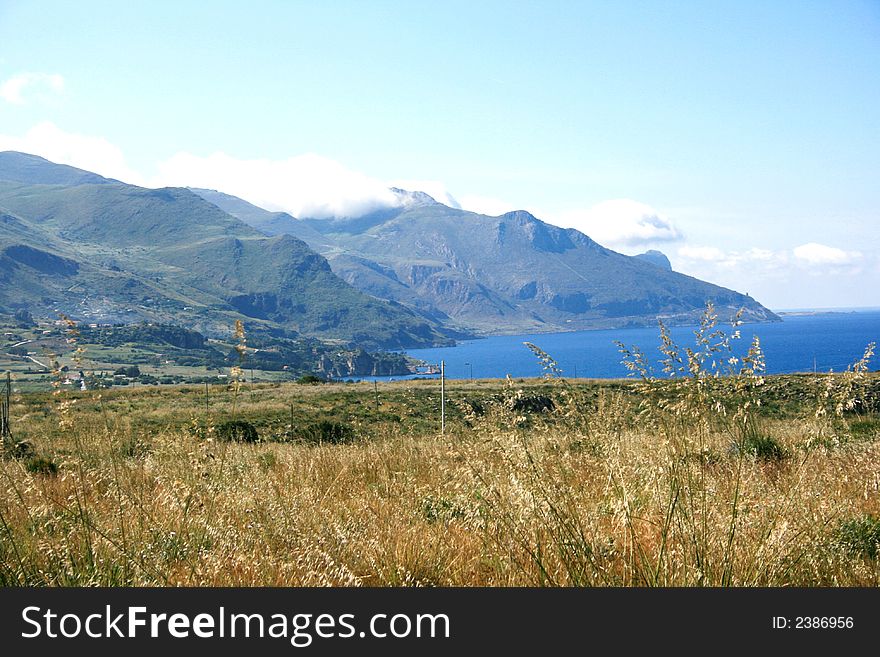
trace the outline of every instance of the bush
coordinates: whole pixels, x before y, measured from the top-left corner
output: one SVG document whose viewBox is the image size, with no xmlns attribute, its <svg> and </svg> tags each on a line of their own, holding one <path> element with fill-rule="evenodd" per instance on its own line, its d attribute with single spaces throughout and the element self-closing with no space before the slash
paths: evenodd
<svg viewBox="0 0 880 657">
<path fill-rule="evenodd" d="M 523 413 L 535 413 L 548 412 L 554 410 L 555 404 L 553 400 L 548 396 L 536 394 L 529 395 L 525 394 L 514 398 L 511 403 L 511 407 L 513 411 Z"/>
<path fill-rule="evenodd" d="M 298 428 L 295 433 L 296 437 L 304 442 L 316 444 L 323 443 L 340 444 L 354 441 L 355 433 L 351 426 L 335 421 L 323 420 Z"/>
<path fill-rule="evenodd" d="M 259 442 L 259 435 L 255 426 L 249 422 L 242 420 L 233 420 L 222 423 L 216 427 L 216 434 L 219 440 L 234 442 L 248 442 L 252 443 Z"/>
<path fill-rule="evenodd" d="M 302 384 L 314 385 L 326 383 L 326 379 L 320 377 L 314 374 L 310 373 L 299 377 L 295 383 Z"/>
<path fill-rule="evenodd" d="M 866 515 L 862 517 L 841 522 L 835 533 L 836 542 L 850 554 L 863 556 L 875 561 L 880 555 L 880 519 L 870 515 Z"/>
<path fill-rule="evenodd" d="M 849 422 L 849 429 L 854 439 L 870 440 L 876 437 L 880 432 L 880 419 L 876 418 L 867 418 Z"/>
<path fill-rule="evenodd" d="M 744 454 L 750 454 L 760 460 L 767 461 L 779 461 L 788 457 L 788 453 L 782 445 L 772 437 L 758 434 L 748 436 L 738 445 Z"/>
<path fill-rule="evenodd" d="M 482 417 L 487 412 L 484 404 L 481 400 L 465 399 L 461 403 L 463 410 L 477 417 Z"/>
<path fill-rule="evenodd" d="M 276 466 L 278 462 L 275 452 L 271 451 L 267 451 L 265 452 L 261 452 L 257 457 L 257 462 L 260 468 L 263 472 L 267 472 Z"/>
<path fill-rule="evenodd" d="M 24 460 L 32 458 L 35 454 L 35 449 L 32 443 L 25 441 L 18 441 L 14 443 L 6 445 L 4 449 L 5 455 L 11 458 Z"/>
<path fill-rule="evenodd" d="M 36 455 L 26 459 L 25 466 L 26 470 L 34 474 L 51 475 L 57 474 L 58 468 L 57 464 L 50 458 L 40 455 Z"/>
</svg>

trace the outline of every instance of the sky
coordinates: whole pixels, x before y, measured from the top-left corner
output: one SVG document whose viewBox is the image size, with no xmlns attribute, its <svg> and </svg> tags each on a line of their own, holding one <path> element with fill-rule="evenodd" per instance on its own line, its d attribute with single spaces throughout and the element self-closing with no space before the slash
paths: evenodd
<svg viewBox="0 0 880 657">
<path fill-rule="evenodd" d="M 296 216 L 351 216 L 398 202 L 389 186 L 425 191 L 444 203 L 490 215 L 522 208 L 551 223 L 579 229 L 610 248 L 630 254 L 656 248 L 668 255 L 675 270 L 748 293 L 772 309 L 880 306 L 880 0 L 598 2 L 578 1 L 493 1 L 151 2 L 41 2 L 0 0 L 0 149 L 30 152 L 134 184 L 211 187 Z"/>
</svg>

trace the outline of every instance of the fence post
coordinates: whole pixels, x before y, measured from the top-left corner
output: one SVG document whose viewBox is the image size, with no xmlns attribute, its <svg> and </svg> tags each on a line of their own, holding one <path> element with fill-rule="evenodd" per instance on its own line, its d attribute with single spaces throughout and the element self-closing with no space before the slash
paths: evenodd
<svg viewBox="0 0 880 657">
<path fill-rule="evenodd" d="M 0 436 L 2 436 L 2 442 L 4 446 L 11 443 L 11 428 L 10 424 L 11 404 L 11 372 L 6 373 L 5 392 L 0 403 Z"/>
<path fill-rule="evenodd" d="M 441 433 L 445 433 L 445 401 L 445 361 L 441 360 Z"/>
</svg>

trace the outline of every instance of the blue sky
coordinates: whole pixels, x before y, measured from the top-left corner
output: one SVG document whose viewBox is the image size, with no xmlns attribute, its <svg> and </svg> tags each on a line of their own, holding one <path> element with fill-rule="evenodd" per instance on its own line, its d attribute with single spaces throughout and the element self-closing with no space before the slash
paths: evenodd
<svg viewBox="0 0 880 657">
<path fill-rule="evenodd" d="M 602 243 L 629 254 L 656 247 L 668 254 L 675 269 L 749 293 L 772 308 L 880 306 L 880 6 L 877 0 L 810 2 L 248 2 L 20 2 L 0 1 L 0 149 L 26 150 L 138 184 L 210 186 L 294 214 L 346 214 L 388 203 L 387 185 L 420 188 L 449 203 L 492 214 L 521 207 L 552 223 L 579 228 Z"/>
</svg>

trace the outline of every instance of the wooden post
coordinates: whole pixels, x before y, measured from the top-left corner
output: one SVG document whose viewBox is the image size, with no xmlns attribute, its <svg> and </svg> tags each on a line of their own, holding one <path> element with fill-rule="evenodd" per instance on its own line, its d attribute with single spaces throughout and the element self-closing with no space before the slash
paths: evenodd
<svg viewBox="0 0 880 657">
<path fill-rule="evenodd" d="M 11 429 L 10 425 L 11 405 L 11 373 L 7 371 L 5 386 L 5 393 L 0 404 L 0 436 L 2 436 L 2 441 L 4 445 L 11 441 Z"/>
<path fill-rule="evenodd" d="M 441 360 L 441 433 L 445 433 L 445 373 L 445 361 Z"/>
<path fill-rule="evenodd" d="M 209 414 L 209 384 L 207 380 L 205 382 L 205 400 L 206 422 Z"/>
<path fill-rule="evenodd" d="M 377 380 L 374 379 L 374 385 L 375 401 L 376 409 L 378 412 L 380 404 L 379 400 L 378 385 Z"/>
</svg>

